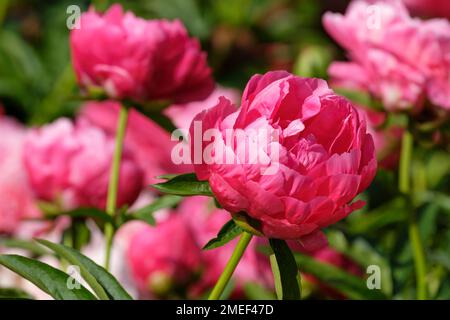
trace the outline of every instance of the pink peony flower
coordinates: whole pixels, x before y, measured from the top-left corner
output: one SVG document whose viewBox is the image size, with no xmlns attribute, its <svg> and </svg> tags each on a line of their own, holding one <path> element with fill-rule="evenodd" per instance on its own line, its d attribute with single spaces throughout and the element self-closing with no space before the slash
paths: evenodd
<svg viewBox="0 0 450 320">
<path fill-rule="evenodd" d="M 173 173 L 183 173 L 192 171 L 189 166 L 181 165 L 175 165 L 171 158 L 172 149 L 175 145 L 177 141 L 171 141 L 170 135 L 153 121 L 134 109 L 130 109 L 127 127 L 126 131 L 125 144 L 133 155 L 145 174 L 145 184 L 152 184 L 158 182 L 156 177 L 164 174 Z M 104 102 L 90 102 L 85 104 L 81 112 L 80 117 L 92 124 L 101 128 L 110 134 L 115 135 L 120 104 L 112 101 Z"/>
<path fill-rule="evenodd" d="M 22 162 L 23 146 L 26 133 L 26 129 L 14 120 L 0 115 L 0 151 L 0 233 L 13 234 L 17 232 L 21 225 L 24 219 L 40 217 L 40 212 L 35 204 L 33 195 L 26 176 Z"/>
<path fill-rule="evenodd" d="M 197 243 L 201 249 L 210 240 L 217 236 L 218 232 L 229 219 L 229 213 L 224 210 L 216 208 L 212 200 L 207 197 L 197 196 L 187 198 L 181 203 L 177 211 L 185 220 L 185 223 L 191 227 L 194 233 Z M 235 289 L 233 293 L 233 297 L 243 297 L 244 291 L 244 285 L 249 282 L 257 283 L 266 288 L 272 288 L 273 280 L 272 273 L 269 261 L 267 257 L 257 251 L 258 242 L 254 240 L 249 244 L 234 273 L 233 278 L 235 282 Z M 224 246 L 210 250 L 202 251 L 203 265 L 203 272 L 199 281 L 191 287 L 191 295 L 195 296 L 199 296 L 208 290 L 212 289 L 222 273 L 235 247 L 238 240 L 236 239 Z"/>
<path fill-rule="evenodd" d="M 171 106 L 164 110 L 164 114 L 169 117 L 177 128 L 182 129 L 188 130 L 191 123 L 194 117 L 200 112 L 207 109 L 211 106 L 216 104 L 221 96 L 225 97 L 234 103 L 237 103 L 239 100 L 239 94 L 237 90 L 229 88 L 225 88 L 218 86 L 205 100 L 199 101 L 183 104 L 176 104 Z"/>
<path fill-rule="evenodd" d="M 106 203 L 111 161 L 115 143 L 113 138 L 98 128 L 88 125 L 82 121 L 74 124 L 69 119 L 60 119 L 51 124 L 31 131 L 26 140 L 24 157 L 26 169 L 32 186 L 37 196 L 45 201 L 55 201 L 62 200 L 64 207 L 71 208 L 81 206 L 92 206 L 104 208 Z M 119 180 L 118 206 L 132 203 L 136 198 L 141 190 L 142 184 L 142 173 L 139 166 L 125 149 L 121 165 Z"/>
<path fill-rule="evenodd" d="M 214 90 L 214 82 L 211 76 L 211 69 L 207 66 L 206 53 L 202 52 L 198 40 L 189 38 L 186 30 L 182 23 L 178 20 L 171 22 L 163 20 L 150 21 L 153 33 L 159 34 L 158 40 L 156 44 L 157 50 L 154 55 L 153 62 L 154 68 L 151 79 L 146 85 L 146 89 L 151 99 L 159 99 L 170 100 L 176 103 L 186 103 L 192 101 L 205 99 Z"/>
<path fill-rule="evenodd" d="M 221 205 L 235 216 L 246 219 L 249 224 L 258 229 L 267 237 L 272 238 L 304 240 L 308 245 L 323 244 L 324 237 L 320 229 L 338 221 L 363 205 L 361 201 L 349 203 L 368 186 L 376 173 L 376 162 L 372 137 L 366 131 L 366 124 L 349 101 L 333 93 L 324 80 L 297 77 L 283 71 L 254 76 L 248 83 L 242 98 L 241 109 L 237 111 L 228 99 L 221 98 L 217 105 L 197 115 L 191 125 L 191 155 L 197 177 L 201 180 L 208 180 L 215 196 Z M 201 143 L 197 139 L 200 124 L 202 133 L 215 128 L 214 141 Z M 198 162 L 197 156 L 202 154 L 207 157 Z M 230 138 L 230 131 L 237 134 L 234 140 Z"/>
<path fill-rule="evenodd" d="M 350 62 L 338 62 L 332 63 L 329 69 L 329 73 L 335 83 L 346 87 L 366 90 L 382 100 L 384 107 L 390 111 L 395 111 L 409 109 L 419 110 L 424 104 L 425 97 L 429 99 L 433 104 L 448 109 L 450 108 L 450 30 L 450 23 L 444 19 L 434 19 L 425 21 L 415 18 L 411 18 L 402 3 L 398 1 L 378 1 L 362 0 L 352 2 L 348 8 L 345 15 L 330 13 L 325 14 L 323 20 L 324 27 L 333 38 L 348 51 Z"/>
<path fill-rule="evenodd" d="M 203 99 L 213 90 L 213 83 L 210 69 L 207 65 L 206 54 L 202 52 L 198 41 L 189 37 L 186 30 L 180 21 L 154 20 L 148 21 L 137 17 L 131 12 L 124 13 L 121 5 L 114 5 L 102 16 L 93 10 L 82 14 L 80 22 L 82 28 L 71 31 L 70 40 L 73 63 L 79 83 L 83 88 L 99 87 L 106 92 L 109 97 L 122 99 L 129 98 L 141 101 L 152 100 L 167 100 L 179 102 L 184 102 Z"/>
<path fill-rule="evenodd" d="M 200 269 L 201 259 L 200 250 L 191 231 L 186 225 L 184 219 L 177 215 L 171 215 L 167 220 L 158 223 L 157 227 L 144 226 L 132 236 L 129 245 L 127 252 L 127 257 L 131 270 L 133 278 L 137 285 L 140 292 L 144 293 L 149 291 L 156 295 L 164 295 L 175 286 L 179 286 L 187 284 Z"/>
<path fill-rule="evenodd" d="M 428 16 L 433 17 L 433 16 L 446 18 L 450 18 L 450 1 L 446 0 L 402 0 L 405 4 L 410 10 L 412 12 L 418 15 Z"/>
</svg>

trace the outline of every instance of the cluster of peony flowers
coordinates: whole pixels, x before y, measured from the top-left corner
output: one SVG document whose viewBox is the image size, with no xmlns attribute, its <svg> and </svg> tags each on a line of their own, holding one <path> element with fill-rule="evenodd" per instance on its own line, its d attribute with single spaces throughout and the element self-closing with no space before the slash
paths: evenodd
<svg viewBox="0 0 450 320">
<path fill-rule="evenodd" d="M 349 101 L 335 94 L 323 80 L 299 78 L 283 71 L 279 71 L 255 76 L 249 81 L 242 97 L 241 108 L 237 110 L 228 99 L 223 98 L 213 107 L 200 113 L 194 118 L 190 133 L 193 138 L 195 121 L 201 121 L 203 131 L 214 128 L 223 134 L 215 137 L 213 150 L 226 145 L 225 154 L 235 160 L 232 164 L 216 162 L 195 164 L 194 168 L 199 180 L 208 180 L 212 190 L 219 203 L 235 217 L 243 218 L 266 237 L 299 240 L 308 246 L 321 246 L 325 241 L 320 229 L 337 222 L 363 205 L 362 201 L 351 202 L 358 194 L 366 189 L 374 177 L 377 167 L 372 136 L 366 132 L 366 123 Z M 244 134 L 251 135 L 254 128 L 264 128 L 270 137 L 278 137 L 258 146 L 258 152 L 266 155 L 270 162 L 250 164 L 247 159 L 249 150 L 241 150 L 242 143 L 225 144 L 227 129 L 242 130 Z M 191 141 L 192 154 L 194 158 L 196 141 Z M 274 167 L 276 171 L 265 175 L 265 169 Z M 275 160 L 271 152 L 278 152 Z"/>
<path fill-rule="evenodd" d="M 351 261 L 327 247 L 322 229 L 339 221 L 363 206 L 365 202 L 354 199 L 369 186 L 377 170 L 376 150 L 385 154 L 381 166 L 392 167 L 397 163 L 399 130 L 377 132 L 376 128 L 384 120 L 383 115 L 358 109 L 347 99 L 336 94 L 323 79 L 297 77 L 285 71 L 273 71 L 250 78 L 240 100 L 237 90 L 216 86 L 198 41 L 189 37 L 180 21 L 144 20 L 114 4 L 103 16 L 92 10 L 81 16 L 81 28 L 73 30 L 70 36 L 73 64 L 80 87 L 89 94 L 100 91 L 112 100 L 86 102 L 75 120 L 61 118 L 50 124 L 28 130 L 4 117 L 0 117 L 0 133 L 8 138 L 0 140 L 0 199 L 0 229 L 0 233 L 13 233 L 22 218 L 41 216 L 34 200 L 51 202 L 66 210 L 82 207 L 106 208 L 118 120 L 122 100 L 131 100 L 144 106 L 148 102 L 163 101 L 171 105 L 162 112 L 180 129 L 189 129 L 190 137 L 195 137 L 196 121 L 201 123 L 201 133 L 214 128 L 218 133 L 211 142 L 189 140 L 193 165 L 175 165 L 170 156 L 175 143 L 164 129 L 134 108 L 129 112 L 118 176 L 117 207 L 130 206 L 146 191 L 143 186 L 158 182 L 157 175 L 195 171 L 198 180 L 208 181 L 215 198 L 223 209 L 216 208 L 213 201 L 205 197 L 192 197 L 183 200 L 179 206 L 160 218 L 156 227 L 144 224 L 135 229 L 127 244 L 126 261 L 141 296 L 167 297 L 170 292 L 182 288 L 188 297 L 201 297 L 214 286 L 226 266 L 238 239 L 212 251 L 202 251 L 203 247 L 232 216 L 245 230 L 263 237 L 250 243 L 234 274 L 235 284 L 232 298 L 242 298 L 246 283 L 256 283 L 264 288 L 273 289 L 273 278 L 268 258 L 258 250 L 258 246 L 267 244 L 266 238 L 290 240 L 316 258 L 360 275 L 360 269 Z M 399 2 L 378 2 L 381 16 L 380 28 L 355 28 L 364 21 L 370 1 L 357 1 L 351 5 L 346 15 L 325 14 L 324 25 L 335 39 L 349 51 L 350 62 L 331 64 L 330 74 L 337 85 L 366 90 L 381 99 L 388 110 L 421 109 L 427 96 L 432 103 L 450 109 L 449 64 L 450 28 L 448 22 L 440 20 L 423 21 L 411 18 Z M 257 136 L 257 153 L 265 161 L 248 163 L 251 151 L 245 142 L 252 141 L 255 130 L 264 130 L 264 135 Z M 210 161 L 196 162 L 198 144 L 202 155 L 212 141 L 212 160 L 225 155 L 232 163 Z M 229 144 L 228 130 L 243 132 L 243 141 L 235 136 Z M 385 143 L 394 139 L 395 145 Z"/>
<path fill-rule="evenodd" d="M 189 37 L 186 30 L 180 21 L 146 20 L 136 17 L 132 12 L 124 12 L 120 5 L 113 5 L 103 16 L 92 9 L 81 16 L 80 21 L 82 28 L 71 30 L 70 41 L 73 64 L 80 87 L 89 93 L 99 91 L 114 100 L 86 103 L 74 124 L 69 119 L 60 119 L 49 125 L 34 129 L 27 137 L 24 159 L 31 185 L 37 197 L 42 200 L 59 203 L 65 210 L 86 205 L 105 209 L 118 114 L 121 105 L 120 100 L 128 99 L 144 103 L 162 100 L 182 104 L 206 98 L 213 92 L 214 84 L 206 59 L 206 54 L 202 52 L 198 41 Z M 171 143 L 169 134 L 148 118 L 133 109 L 130 113 L 124 151 L 121 162 L 117 206 L 131 205 L 140 193 L 144 185 L 156 182 L 155 176 L 166 173 L 187 172 L 188 168 L 174 165 L 170 158 Z"/>
<path fill-rule="evenodd" d="M 382 1 L 359 0 L 350 4 L 345 15 L 330 13 L 326 13 L 323 18 L 324 27 L 334 40 L 347 50 L 350 62 L 333 62 L 329 68 L 329 73 L 334 84 L 348 88 L 368 91 L 381 100 L 385 109 L 389 111 L 414 110 L 416 112 L 422 109 L 428 99 L 435 106 L 450 110 L 450 23 L 445 19 L 437 19 L 423 20 L 411 17 L 401 1 Z"/>
</svg>

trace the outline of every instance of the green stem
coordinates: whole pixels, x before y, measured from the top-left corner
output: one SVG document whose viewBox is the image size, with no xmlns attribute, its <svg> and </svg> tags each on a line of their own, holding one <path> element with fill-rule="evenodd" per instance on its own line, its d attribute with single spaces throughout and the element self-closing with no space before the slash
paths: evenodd
<svg viewBox="0 0 450 320">
<path fill-rule="evenodd" d="M 233 253 L 224 270 L 222 274 L 218 280 L 209 297 L 208 300 L 218 300 L 222 294 L 232 275 L 238 264 L 246 249 L 252 238 L 252 234 L 244 231 L 238 243 L 235 248 Z"/>
<path fill-rule="evenodd" d="M 403 135 L 401 153 L 399 173 L 399 190 L 407 197 L 407 203 L 410 208 L 409 221 L 409 233 L 410 243 L 413 254 L 415 266 L 417 299 L 422 300 L 427 299 L 426 274 L 426 263 L 424 249 L 415 215 L 414 205 L 412 204 L 411 185 L 411 163 L 413 151 L 413 142 L 414 144 L 412 133 L 406 129 Z"/>
<path fill-rule="evenodd" d="M 409 236 L 412 249 L 414 254 L 414 258 L 416 274 L 416 280 L 417 300 L 426 300 L 428 297 L 427 291 L 426 276 L 426 262 L 424 250 L 419 230 L 418 225 L 414 217 L 413 216 L 409 224 Z"/>
<path fill-rule="evenodd" d="M 114 216 L 116 212 L 117 198 L 119 183 L 120 162 L 122 155 L 123 145 L 127 122 L 128 114 L 128 109 L 122 106 L 120 109 L 117 128 L 115 149 L 113 157 L 113 161 L 111 171 L 107 198 L 106 211 L 109 215 Z M 106 252 L 105 259 L 105 269 L 109 269 L 111 250 L 114 233 L 114 226 L 108 223 L 105 227 Z"/>
<path fill-rule="evenodd" d="M 413 148 L 413 138 L 411 133 L 408 129 L 403 134 L 401 151 L 399 169 L 399 190 L 404 194 L 409 195 L 411 187 L 410 176 L 411 164 Z"/>
</svg>

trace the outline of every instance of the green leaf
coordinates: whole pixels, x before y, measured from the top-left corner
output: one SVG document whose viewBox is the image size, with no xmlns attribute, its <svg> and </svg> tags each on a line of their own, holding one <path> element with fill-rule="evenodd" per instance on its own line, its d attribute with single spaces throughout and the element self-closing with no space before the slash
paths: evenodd
<svg viewBox="0 0 450 320">
<path fill-rule="evenodd" d="M 270 245 L 274 253 L 270 256 L 270 260 L 275 281 L 275 286 L 277 294 L 279 300 L 299 300 L 301 297 L 301 291 L 300 276 L 295 259 L 290 249 L 284 240 L 273 239 L 269 239 Z"/>
<path fill-rule="evenodd" d="M 386 299 L 386 296 L 381 291 L 376 289 L 372 290 L 368 289 L 367 285 L 365 280 L 350 274 L 334 266 L 316 261 L 316 260 L 311 257 L 297 253 L 294 256 L 299 268 L 301 271 L 312 275 L 328 286 L 332 287 L 351 299 Z"/>
<path fill-rule="evenodd" d="M 351 216 L 347 221 L 347 227 L 350 233 L 357 234 L 366 234 L 370 232 L 376 232 L 382 228 L 393 224 L 406 221 L 407 213 L 405 210 L 405 201 L 404 197 L 397 197 L 368 212 Z"/>
<path fill-rule="evenodd" d="M 21 289 L 15 288 L 0 288 L 0 300 L 12 300 L 25 299 L 29 300 L 34 298 L 29 294 Z"/>
<path fill-rule="evenodd" d="M 150 204 L 132 213 L 128 216 L 126 218 L 127 221 L 132 220 L 141 220 L 146 222 L 149 224 L 154 226 L 156 222 L 153 213 L 161 209 L 166 208 L 170 208 L 174 206 L 180 202 L 183 198 L 179 196 L 173 195 L 164 195 L 156 200 Z"/>
<path fill-rule="evenodd" d="M 69 216 L 73 218 L 88 217 L 101 220 L 101 221 L 109 223 L 115 225 L 115 223 L 112 217 L 105 212 L 99 209 L 95 208 L 89 208 L 85 207 L 87 208 L 79 208 L 69 211 L 60 213 L 62 214 L 60 215 L 65 215 Z"/>
<path fill-rule="evenodd" d="M 429 160 L 426 165 L 426 171 L 427 183 L 431 188 L 435 188 L 444 179 L 446 175 L 450 174 L 450 163 L 448 160 L 448 153 L 441 151 L 432 154 Z"/>
<path fill-rule="evenodd" d="M 9 248 L 22 249 L 27 251 L 31 253 L 36 256 L 40 256 L 45 255 L 50 253 L 45 249 L 35 243 L 34 242 L 21 239 L 9 238 L 0 238 L 0 247 L 5 247 Z"/>
<path fill-rule="evenodd" d="M 255 282 L 249 282 L 244 284 L 244 290 L 246 297 L 247 298 L 251 300 L 272 300 L 277 299 L 272 291 L 267 289 L 263 286 Z"/>
<path fill-rule="evenodd" d="M 99 299 L 104 300 L 110 300 L 103 288 L 86 268 L 72 252 L 66 246 L 50 242 L 49 241 L 40 239 L 36 241 L 48 248 L 52 250 L 61 257 L 68 261 L 70 263 L 79 267 L 81 275 L 96 294 Z"/>
<path fill-rule="evenodd" d="M 168 180 L 172 179 L 178 176 L 178 174 L 163 174 L 165 175 L 161 175 L 156 177 L 157 179 Z"/>
<path fill-rule="evenodd" d="M 82 276 L 91 285 L 85 277 L 84 274 L 89 273 L 104 290 L 109 297 L 115 300 L 132 300 L 131 296 L 126 292 L 120 284 L 110 273 L 90 259 L 77 251 L 67 246 L 53 243 L 43 240 L 36 240 L 40 243 L 52 249 L 71 263 L 79 266 Z"/>
<path fill-rule="evenodd" d="M 214 196 L 207 181 L 199 181 L 194 173 L 188 174 L 182 174 L 170 179 L 166 182 L 160 183 L 153 185 L 154 188 L 163 193 L 185 196 L 201 195 L 208 196 Z"/>
<path fill-rule="evenodd" d="M 216 248 L 224 245 L 234 239 L 243 232 L 242 228 L 237 225 L 234 220 L 230 220 L 222 227 L 218 234 L 216 238 L 211 239 L 203 248 L 204 250 L 208 250 Z"/>
<path fill-rule="evenodd" d="M 85 246 L 88 245 L 91 239 L 91 231 L 87 225 L 86 223 L 86 219 L 80 218 L 76 218 L 72 219 L 71 225 L 68 230 L 66 228 L 66 232 L 71 229 L 73 231 L 68 233 L 72 235 L 70 239 L 72 244 L 71 247 L 79 251 Z"/>
<path fill-rule="evenodd" d="M 28 258 L 16 255 L 0 255 L 0 264 L 4 266 L 28 280 L 55 299 L 60 300 L 96 300 L 95 296 L 88 290 L 80 284 L 76 288 L 70 289 L 68 285 L 69 275 L 42 262 Z"/>
<path fill-rule="evenodd" d="M 35 112 L 31 120 L 32 124 L 43 124 L 50 119 L 56 118 L 61 115 L 63 104 L 71 95 L 76 84 L 75 76 L 72 65 L 69 62 L 56 80 L 50 92 L 40 103 L 37 107 L 40 112 Z"/>
</svg>

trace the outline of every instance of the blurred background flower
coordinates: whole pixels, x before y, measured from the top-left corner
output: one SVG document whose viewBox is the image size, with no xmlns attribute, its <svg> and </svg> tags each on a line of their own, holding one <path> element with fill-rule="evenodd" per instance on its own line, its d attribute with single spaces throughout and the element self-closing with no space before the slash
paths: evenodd
<svg viewBox="0 0 450 320">
<path fill-rule="evenodd" d="M 40 212 L 35 202 L 34 196 L 29 184 L 27 176 L 22 163 L 22 159 L 24 148 L 24 143 L 27 132 L 26 128 L 13 119 L 0 115 L 0 134 L 2 138 L 0 142 L 0 170 L 2 173 L 0 177 L 0 234 L 15 234 L 20 227 L 22 222 L 27 219 L 36 218 L 40 217 Z"/>
<path fill-rule="evenodd" d="M 24 157 L 25 167 L 32 187 L 39 199 L 55 203 L 65 209 L 71 209 L 79 207 L 95 207 L 105 209 L 112 155 L 114 148 L 114 142 L 113 138 L 100 129 L 89 125 L 80 120 L 76 123 L 72 123 L 69 119 L 61 118 L 53 123 L 40 128 L 32 129 L 26 139 Z M 122 182 L 119 187 L 119 192 L 117 201 L 119 207 L 133 203 L 142 189 L 142 174 L 141 169 L 130 152 L 124 152 L 122 159 L 119 178 Z"/>
</svg>

